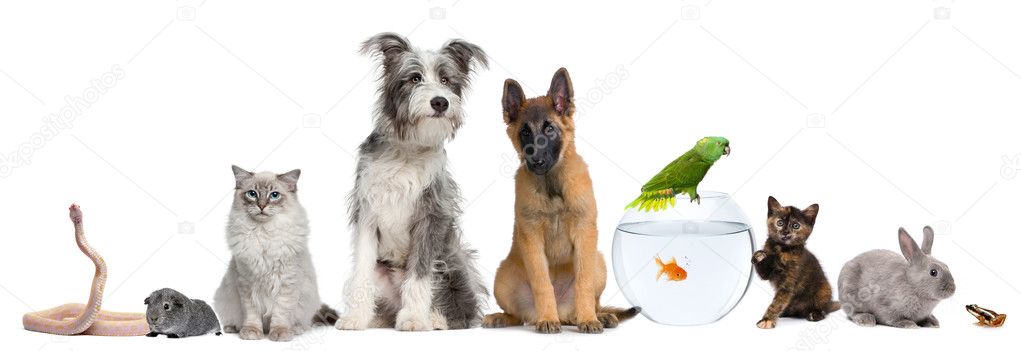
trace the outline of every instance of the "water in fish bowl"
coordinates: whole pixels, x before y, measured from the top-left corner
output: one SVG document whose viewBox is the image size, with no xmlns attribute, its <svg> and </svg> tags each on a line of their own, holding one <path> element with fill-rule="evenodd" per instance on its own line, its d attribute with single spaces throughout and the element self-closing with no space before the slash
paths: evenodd
<svg viewBox="0 0 1021 351">
<path fill-rule="evenodd" d="M 672 325 L 697 325 L 715 322 L 731 311 L 742 298 L 751 281 L 752 270 L 750 261 L 754 246 L 754 241 L 750 226 L 744 222 L 675 219 L 632 222 L 622 221 L 615 233 L 613 245 L 614 272 L 619 286 L 630 302 L 643 308 L 643 314 L 655 322 Z M 736 218 L 744 217 L 738 208 Z"/>
</svg>

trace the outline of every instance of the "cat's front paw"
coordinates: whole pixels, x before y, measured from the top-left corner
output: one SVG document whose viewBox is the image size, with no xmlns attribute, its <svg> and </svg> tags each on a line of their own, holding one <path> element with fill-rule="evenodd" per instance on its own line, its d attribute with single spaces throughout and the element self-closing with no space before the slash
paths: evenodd
<svg viewBox="0 0 1021 351">
<path fill-rule="evenodd" d="M 262 331 L 261 327 L 251 326 L 244 326 L 239 332 L 239 337 L 243 340 L 258 340 L 262 339 L 263 335 L 263 331 Z"/>
<path fill-rule="evenodd" d="M 757 250 L 753 255 L 752 259 L 753 263 L 759 263 L 763 261 L 767 256 L 766 252 L 762 250 Z"/>
<path fill-rule="evenodd" d="M 348 313 L 339 318 L 334 327 L 339 330 L 363 330 L 367 329 L 372 319 L 372 314 L 354 313 Z"/>
<path fill-rule="evenodd" d="M 285 342 L 290 341 L 294 338 L 294 333 L 291 328 L 285 327 L 272 327 L 268 336 L 270 341 Z"/>
<path fill-rule="evenodd" d="M 396 329 L 402 331 L 426 331 L 433 330 L 433 322 L 428 313 L 422 313 L 409 311 L 406 309 L 402 309 L 398 314 L 396 320 Z"/>
<path fill-rule="evenodd" d="M 756 325 L 758 328 L 763 329 L 771 329 L 775 328 L 776 324 L 776 320 L 765 319 L 761 319 Z"/>
</svg>

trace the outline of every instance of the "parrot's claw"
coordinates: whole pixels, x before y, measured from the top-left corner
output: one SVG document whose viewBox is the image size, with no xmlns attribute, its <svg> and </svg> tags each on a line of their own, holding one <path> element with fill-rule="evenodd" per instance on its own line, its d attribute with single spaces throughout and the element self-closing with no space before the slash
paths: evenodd
<svg viewBox="0 0 1021 351">
<path fill-rule="evenodd" d="M 691 199 L 691 202 L 695 202 L 696 204 L 700 205 L 700 197 L 701 196 L 697 195 L 695 197 Z"/>
</svg>

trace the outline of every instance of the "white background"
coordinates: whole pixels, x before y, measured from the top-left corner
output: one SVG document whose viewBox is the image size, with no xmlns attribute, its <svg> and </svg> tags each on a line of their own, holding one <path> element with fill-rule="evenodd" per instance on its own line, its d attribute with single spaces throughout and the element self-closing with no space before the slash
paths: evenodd
<svg viewBox="0 0 1021 351">
<path fill-rule="evenodd" d="M 962 306 L 974 302 L 1001 312 L 1021 313 L 1017 248 L 1020 180 L 1011 178 L 1021 146 L 1017 141 L 1021 102 L 1020 5 L 1015 2 L 915 1 L 796 2 L 711 0 L 607 5 L 580 3 L 437 1 L 307 4 L 181 0 L 158 2 L 49 2 L 5 3 L 0 10 L 0 147 L 8 168 L 0 181 L 1 291 L 0 334 L 18 349 L 77 350 L 190 347 L 316 350 L 348 348 L 553 349 L 629 348 L 646 350 L 743 347 L 834 350 L 919 345 L 929 349 L 1018 344 L 1015 321 L 995 330 L 976 327 Z M 698 327 L 667 327 L 639 318 L 600 336 L 581 335 L 569 327 L 559 336 L 538 335 L 527 329 L 402 333 L 390 330 L 343 332 L 324 327 L 289 344 L 239 341 L 235 335 L 177 340 L 138 338 L 58 337 L 22 331 L 20 316 L 27 311 L 86 300 L 93 268 L 74 245 L 66 208 L 72 201 L 82 204 L 90 240 L 111 266 L 104 310 L 143 311 L 142 299 L 155 289 L 171 286 L 195 298 L 210 299 L 230 256 L 222 234 L 233 185 L 229 164 L 280 172 L 301 167 L 300 195 L 312 222 L 311 247 L 325 302 L 341 307 L 341 285 L 350 267 L 345 198 L 353 182 L 354 150 L 370 130 L 370 112 L 375 90 L 373 61 L 356 53 L 360 41 L 383 30 L 406 34 L 414 45 L 436 49 L 448 38 L 462 37 L 483 47 L 491 56 L 492 69 L 479 73 L 467 100 L 467 122 L 448 147 L 451 169 L 465 196 L 464 228 L 488 280 L 510 246 L 515 155 L 506 139 L 499 101 L 504 78 L 519 79 L 529 96 L 544 93 L 555 69 L 569 67 L 581 111 L 577 117 L 578 151 L 589 163 L 599 207 L 600 249 L 608 255 L 615 223 L 642 183 L 703 135 L 722 135 L 732 140 L 733 154 L 716 164 L 700 188 L 732 193 L 754 224 L 761 245 L 767 195 L 800 207 L 819 202 L 822 210 L 809 245 L 834 283 L 844 261 L 872 248 L 896 249 L 895 231 L 902 225 L 916 235 L 926 223 L 938 227 L 934 254 L 952 267 L 958 291 L 934 310 L 944 326 L 937 330 L 863 329 L 848 323 L 841 311 L 819 324 L 783 319 L 774 331 L 754 328 L 773 295 L 767 283 L 756 280 L 739 306 L 719 323 Z M 49 138 L 34 137 L 50 114 L 57 114 L 107 72 L 120 69 L 124 76 L 72 116 L 74 125 Z M 611 276 L 602 302 L 619 306 L 627 304 Z"/>
</svg>

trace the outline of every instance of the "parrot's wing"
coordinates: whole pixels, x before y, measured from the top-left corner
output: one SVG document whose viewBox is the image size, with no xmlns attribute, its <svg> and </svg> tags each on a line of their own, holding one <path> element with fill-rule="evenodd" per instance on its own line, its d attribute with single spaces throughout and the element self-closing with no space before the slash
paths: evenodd
<svg viewBox="0 0 1021 351">
<path fill-rule="evenodd" d="M 642 192 L 647 192 L 660 191 L 670 189 L 674 191 L 697 185 L 703 179 L 711 164 L 701 160 L 697 156 L 686 153 L 668 165 L 645 184 L 642 188 Z"/>
<path fill-rule="evenodd" d="M 676 194 L 685 189 L 695 186 L 702 180 L 712 163 L 703 161 L 692 149 L 669 164 L 642 187 L 642 194 L 628 205 L 625 209 L 636 207 L 645 211 L 657 211 L 674 206 Z"/>
</svg>

